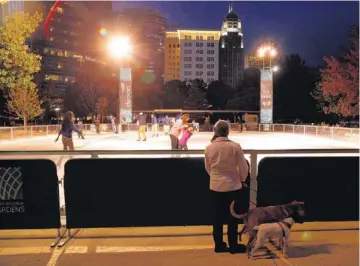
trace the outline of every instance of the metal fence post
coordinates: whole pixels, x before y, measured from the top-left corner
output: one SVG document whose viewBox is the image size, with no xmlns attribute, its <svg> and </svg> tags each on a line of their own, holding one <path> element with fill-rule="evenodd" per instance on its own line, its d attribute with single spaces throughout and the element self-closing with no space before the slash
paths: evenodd
<svg viewBox="0 0 360 266">
<path fill-rule="evenodd" d="M 14 136 L 13 127 L 11 127 L 10 132 L 10 139 L 13 140 L 14 140 Z"/>
<path fill-rule="evenodd" d="M 315 126 L 316 130 L 316 137 L 318 134 L 318 128 L 319 127 Z"/>
<path fill-rule="evenodd" d="M 295 131 L 295 125 L 292 125 L 293 133 L 294 135 Z"/>
<path fill-rule="evenodd" d="M 33 136 L 33 128 L 34 127 L 30 126 L 30 135 Z"/>
<path fill-rule="evenodd" d="M 250 154 L 250 209 L 255 208 L 257 204 L 257 177 L 258 163 L 257 159 L 258 155 L 256 151 L 251 151 Z"/>
<path fill-rule="evenodd" d="M 283 133 L 285 133 L 285 125 L 283 123 Z"/>
<path fill-rule="evenodd" d="M 330 127 L 330 130 L 331 138 L 333 138 L 333 127 Z"/>
<path fill-rule="evenodd" d="M 46 136 L 48 136 L 48 131 L 49 127 L 50 126 L 46 125 Z"/>
<path fill-rule="evenodd" d="M 303 126 L 304 131 L 303 129 L 304 136 L 306 133 L 306 126 Z"/>
</svg>

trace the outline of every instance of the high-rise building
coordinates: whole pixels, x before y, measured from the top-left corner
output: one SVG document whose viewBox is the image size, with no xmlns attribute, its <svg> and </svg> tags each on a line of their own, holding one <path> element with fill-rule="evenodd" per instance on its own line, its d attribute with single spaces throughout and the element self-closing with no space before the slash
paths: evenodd
<svg viewBox="0 0 360 266">
<path fill-rule="evenodd" d="M 97 24 L 97 17 L 93 14 L 101 14 L 100 6 L 96 5 L 94 10 L 93 4 L 102 4 L 95 2 L 82 2 L 62 1 L 45 2 L 32 2 L 26 3 L 26 11 L 43 13 L 44 17 L 44 22 L 31 39 L 31 48 L 42 56 L 42 66 L 40 71 L 37 75 L 37 82 L 42 90 L 47 92 L 54 100 L 51 103 L 49 108 L 62 107 L 62 103 L 64 99 L 66 90 L 72 87 L 76 80 L 76 77 L 82 65 L 87 59 L 96 60 L 99 55 L 96 46 L 99 34 Z"/>
<path fill-rule="evenodd" d="M 147 70 L 153 72 L 155 77 L 155 82 L 161 86 L 163 82 L 163 70 L 164 64 L 163 60 L 164 56 L 164 46 L 165 32 L 168 26 L 167 21 L 163 14 L 151 9 L 139 8 L 126 8 L 117 14 L 115 29 L 115 31 L 120 33 L 125 32 L 126 35 L 131 35 L 132 43 L 134 47 L 133 52 L 135 58 L 139 58 L 147 61 Z"/>
<path fill-rule="evenodd" d="M 242 25 L 240 20 L 237 14 L 233 10 L 231 2 L 230 1 L 229 7 L 229 11 L 222 24 L 220 41 L 219 50 L 219 69 L 220 79 L 225 83 L 234 88 L 239 84 L 242 77 L 242 72 L 244 69 L 244 49 L 243 40 Z"/>
<path fill-rule="evenodd" d="M 208 30 L 193 30 L 184 30 L 170 31 L 166 33 L 165 46 L 165 65 L 164 80 L 166 81 L 176 79 L 187 81 L 195 79 L 202 79 L 208 83 L 218 79 L 219 75 L 218 69 L 219 59 L 219 47 L 220 31 Z"/>
<path fill-rule="evenodd" d="M 10 16 L 15 13 L 20 12 L 24 12 L 25 8 L 25 4 L 24 1 L 19 0 L 1 0 L 0 3 L 0 26 L 4 26 L 6 16 Z"/>
</svg>

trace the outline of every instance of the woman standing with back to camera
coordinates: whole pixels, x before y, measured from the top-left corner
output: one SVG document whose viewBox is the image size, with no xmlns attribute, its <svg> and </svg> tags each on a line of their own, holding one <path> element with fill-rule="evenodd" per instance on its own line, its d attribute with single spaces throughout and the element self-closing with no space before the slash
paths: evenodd
<svg viewBox="0 0 360 266">
<path fill-rule="evenodd" d="M 246 187 L 245 181 L 248 175 L 248 165 L 241 147 L 238 143 L 232 141 L 228 138 L 230 130 L 230 126 L 226 121 L 220 120 L 214 126 L 214 135 L 211 141 L 211 144 L 206 147 L 205 154 L 205 167 L 210 177 L 210 188 L 212 199 L 212 209 L 214 210 L 213 225 L 213 237 L 215 244 L 215 252 L 224 252 L 237 253 L 242 251 L 238 243 L 238 220 L 230 215 L 230 205 L 233 200 L 238 201 L 241 197 L 242 187 Z M 227 223 L 228 227 L 227 233 L 229 249 L 223 239 L 223 225 Z"/>
<path fill-rule="evenodd" d="M 74 146 L 73 142 L 72 133 L 74 131 L 78 133 L 83 140 L 85 138 L 84 137 L 81 131 L 75 127 L 73 120 L 74 118 L 74 114 L 70 111 L 65 114 L 64 119 L 62 123 L 61 128 L 55 141 L 56 142 L 57 142 L 61 134 L 62 136 L 63 150 L 65 151 L 69 150 L 70 151 L 74 151 Z"/>
</svg>

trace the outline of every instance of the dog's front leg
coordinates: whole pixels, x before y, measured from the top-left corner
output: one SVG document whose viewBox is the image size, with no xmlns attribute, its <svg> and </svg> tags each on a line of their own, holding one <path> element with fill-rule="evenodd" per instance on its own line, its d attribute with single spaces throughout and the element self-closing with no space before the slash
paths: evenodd
<svg viewBox="0 0 360 266">
<path fill-rule="evenodd" d="M 283 238 L 283 254 L 284 258 L 288 258 L 287 250 L 288 244 L 288 236 L 287 236 Z"/>
</svg>

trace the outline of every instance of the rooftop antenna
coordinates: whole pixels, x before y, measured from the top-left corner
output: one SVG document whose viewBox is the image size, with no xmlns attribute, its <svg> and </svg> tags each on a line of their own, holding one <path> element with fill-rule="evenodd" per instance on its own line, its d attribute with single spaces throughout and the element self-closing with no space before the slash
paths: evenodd
<svg viewBox="0 0 360 266">
<path fill-rule="evenodd" d="M 232 5 L 232 1 L 229 1 L 229 12 L 230 14 L 233 10 Z"/>
</svg>

